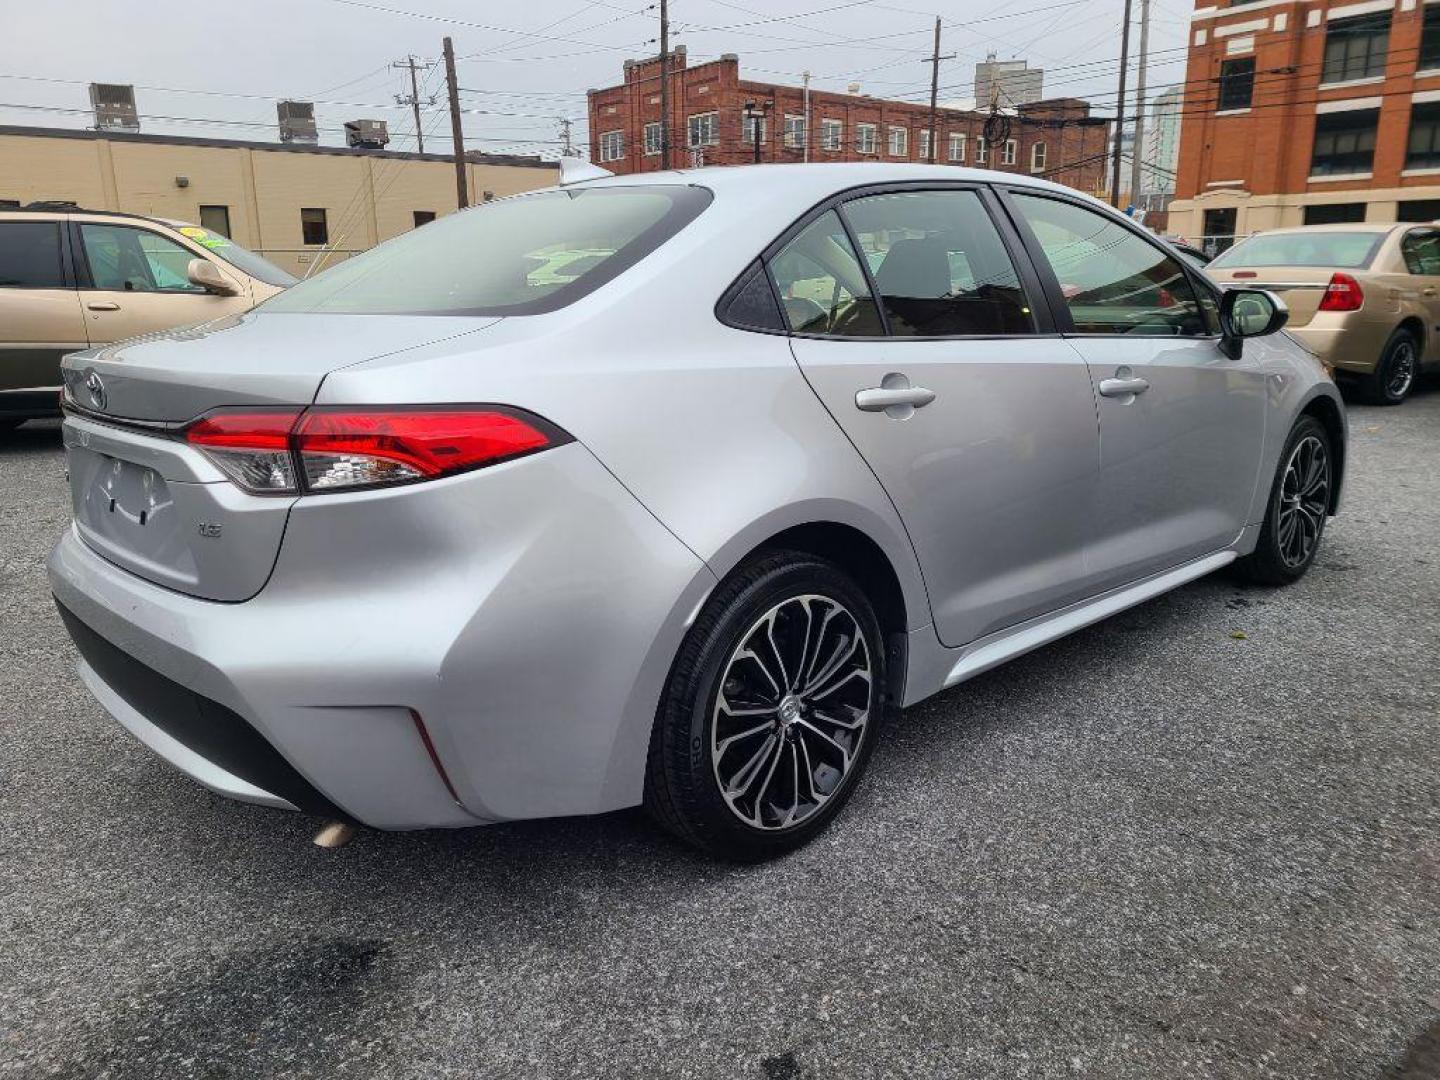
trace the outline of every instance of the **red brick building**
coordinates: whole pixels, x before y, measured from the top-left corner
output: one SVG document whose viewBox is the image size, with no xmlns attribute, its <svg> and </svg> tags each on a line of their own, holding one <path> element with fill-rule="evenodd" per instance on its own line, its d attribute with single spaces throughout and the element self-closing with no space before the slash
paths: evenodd
<svg viewBox="0 0 1440 1080">
<path fill-rule="evenodd" d="M 1250 2 L 1200 0 L 1192 15 L 1175 199 L 1170 208 L 1170 231 L 1196 239 L 1245 235 L 1265 228 L 1346 221 L 1427 221 L 1440 216 L 1440 5 L 1407 0 L 1257 0 Z"/>
<path fill-rule="evenodd" d="M 752 121 L 745 117 L 748 102 L 762 113 L 758 160 L 765 162 L 928 161 L 929 104 L 880 100 L 868 96 L 813 90 L 807 96 L 804 88 L 743 80 L 734 54 L 691 68 L 682 47 L 671 54 L 670 133 L 672 167 L 746 164 L 757 160 Z M 992 148 L 984 143 L 985 112 L 938 109 L 936 162 L 1039 175 L 1092 193 L 1103 192 L 1108 174 L 1105 159 L 1111 124 L 1108 119 L 1091 117 L 1088 102 L 1062 98 L 1022 105 L 1010 115 L 1010 137 Z M 654 58 L 625 62 L 623 84 L 589 91 L 590 159 L 619 174 L 660 169 L 660 63 Z"/>
</svg>

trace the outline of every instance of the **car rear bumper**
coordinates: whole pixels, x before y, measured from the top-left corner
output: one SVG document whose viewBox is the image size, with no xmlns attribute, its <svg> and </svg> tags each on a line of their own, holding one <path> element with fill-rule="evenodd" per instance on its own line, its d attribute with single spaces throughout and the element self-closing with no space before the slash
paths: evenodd
<svg viewBox="0 0 1440 1080">
<path fill-rule="evenodd" d="M 55 549 L 49 564 L 51 587 L 81 654 L 80 675 L 107 710 L 142 742 L 201 784 L 228 796 L 396 829 L 464 826 L 504 819 L 601 812 L 640 801 L 646 749 L 661 688 L 689 618 L 715 581 L 704 564 L 665 529 L 578 443 L 519 461 L 410 488 L 301 499 L 293 510 L 271 581 L 247 603 L 223 603 L 188 596 L 152 583 L 106 561 L 70 529 Z"/>
</svg>

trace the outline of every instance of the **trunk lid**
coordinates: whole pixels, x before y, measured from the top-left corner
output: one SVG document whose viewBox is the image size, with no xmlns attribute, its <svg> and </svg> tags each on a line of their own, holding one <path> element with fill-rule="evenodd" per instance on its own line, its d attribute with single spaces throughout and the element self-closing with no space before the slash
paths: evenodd
<svg viewBox="0 0 1440 1080">
<path fill-rule="evenodd" d="M 247 600 L 261 589 L 273 568 L 294 496 L 252 495 L 233 485 L 205 455 L 176 436 L 180 426 L 206 412 L 222 406 L 309 405 L 327 372 L 486 328 L 499 319 L 250 314 L 67 355 L 63 371 L 68 397 L 90 415 L 70 414 L 63 425 L 75 528 L 85 544 L 113 563 L 152 582 L 196 597 L 229 602 Z"/>
<path fill-rule="evenodd" d="M 1308 324 L 1316 314 L 1334 270 L 1329 268 L 1283 266 L 1216 268 L 1212 265 L 1206 272 L 1222 287 L 1239 287 L 1265 289 L 1279 295 L 1290 310 L 1288 327 L 1302 327 Z M 1342 272 L 1356 277 L 1363 271 L 1347 270 Z"/>
<path fill-rule="evenodd" d="M 324 376 L 331 370 L 484 328 L 498 320 L 461 317 L 270 314 L 251 312 L 189 327 L 177 328 L 67 355 L 62 363 L 62 376 L 70 399 L 83 408 L 120 419 L 184 423 L 213 408 L 231 405 L 309 404 Z M 99 379 L 103 402 L 86 385 L 92 374 Z"/>
</svg>

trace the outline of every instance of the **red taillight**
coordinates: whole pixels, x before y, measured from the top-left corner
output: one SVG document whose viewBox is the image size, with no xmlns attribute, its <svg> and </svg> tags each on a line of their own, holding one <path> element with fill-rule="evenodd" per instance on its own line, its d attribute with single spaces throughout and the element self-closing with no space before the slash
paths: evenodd
<svg viewBox="0 0 1440 1080">
<path fill-rule="evenodd" d="M 1364 300 L 1363 290 L 1357 280 L 1350 275 L 1337 272 L 1332 275 L 1319 306 L 1319 311 L 1336 312 L 1346 312 L 1358 310 L 1362 307 Z"/>
<path fill-rule="evenodd" d="M 185 429 L 186 440 L 200 448 L 238 485 L 253 493 L 285 493 L 335 491 L 431 479 L 502 462 L 568 441 L 568 435 L 537 417 L 506 407 L 385 409 L 374 410 L 327 406 L 304 410 L 221 409 L 206 415 Z"/>
<path fill-rule="evenodd" d="M 1258 275 L 1256 271 L 1250 271 L 1239 270 L 1232 272 L 1232 279 L 1238 280 L 1243 279 L 1255 279 Z"/>
</svg>

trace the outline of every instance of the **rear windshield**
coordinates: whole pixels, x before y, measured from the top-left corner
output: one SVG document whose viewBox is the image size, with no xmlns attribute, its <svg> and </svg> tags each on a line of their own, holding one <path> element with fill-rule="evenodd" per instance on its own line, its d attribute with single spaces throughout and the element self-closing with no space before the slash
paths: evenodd
<svg viewBox="0 0 1440 1080">
<path fill-rule="evenodd" d="M 297 278 L 255 253 L 235 243 L 227 237 L 199 226 L 182 225 L 176 227 L 178 232 L 209 250 L 244 273 L 267 284 L 282 287 L 294 284 Z"/>
<path fill-rule="evenodd" d="M 1324 231 L 1317 232 L 1262 234 L 1248 238 L 1220 255 L 1210 264 L 1210 268 L 1283 266 L 1332 268 L 1362 268 L 1368 264 L 1385 236 L 1384 232 Z"/>
<path fill-rule="evenodd" d="M 712 201 L 709 190 L 677 184 L 547 191 L 488 203 L 448 216 L 389 241 L 298 284 L 262 305 L 265 312 L 383 313 L 449 315 L 530 315 L 556 310 L 576 301 L 636 263 L 694 219 Z"/>
</svg>

